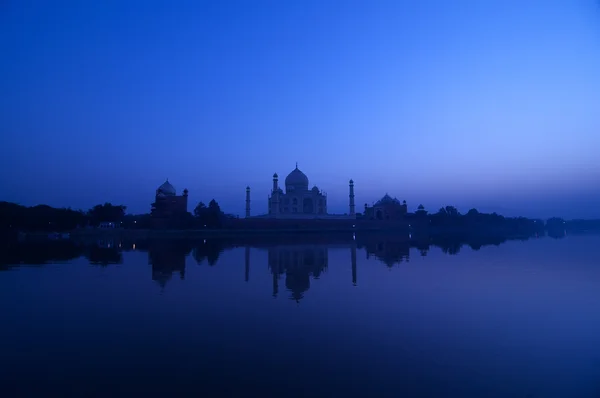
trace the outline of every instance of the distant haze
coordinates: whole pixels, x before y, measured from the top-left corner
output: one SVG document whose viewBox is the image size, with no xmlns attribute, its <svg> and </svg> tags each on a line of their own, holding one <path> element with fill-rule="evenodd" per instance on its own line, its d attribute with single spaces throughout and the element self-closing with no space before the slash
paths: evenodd
<svg viewBox="0 0 600 398">
<path fill-rule="evenodd" d="M 243 214 L 246 185 L 252 188 L 252 214 L 264 213 L 274 171 L 283 179 L 298 163 L 311 182 L 328 193 L 330 212 L 347 212 L 349 178 L 355 181 L 357 211 L 387 193 L 407 202 L 411 211 L 421 202 L 430 212 L 451 204 L 466 212 L 470 207 L 510 215 L 600 218 L 600 9 L 596 0 L 333 1 L 48 1 L 4 1 L 0 7 L 0 89 L 0 200 L 87 209 L 100 202 L 124 203 L 132 213 L 148 212 L 156 189 L 167 177 L 178 190 L 190 189 L 190 206 L 215 198 L 228 213 Z"/>
</svg>

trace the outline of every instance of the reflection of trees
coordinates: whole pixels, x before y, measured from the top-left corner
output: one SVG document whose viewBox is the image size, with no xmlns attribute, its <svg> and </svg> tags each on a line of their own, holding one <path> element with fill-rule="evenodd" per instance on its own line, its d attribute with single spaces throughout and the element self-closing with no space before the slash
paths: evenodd
<svg viewBox="0 0 600 398">
<path fill-rule="evenodd" d="M 510 239 L 506 236 L 484 235 L 452 234 L 454 235 L 440 235 L 432 237 L 432 244 L 441 248 L 442 251 L 447 254 L 454 255 L 458 254 L 463 246 L 467 245 L 474 250 L 480 250 L 483 246 L 492 245 L 499 245 Z M 528 237 L 516 237 L 513 239 L 528 239 Z"/>
<path fill-rule="evenodd" d="M 364 248 L 369 256 L 374 256 L 389 267 L 410 260 L 410 248 L 415 248 L 423 258 L 432 246 L 437 246 L 445 253 L 452 255 L 459 253 L 463 245 L 467 245 L 476 251 L 486 245 L 498 245 L 508 240 L 515 239 L 526 240 L 530 237 L 526 235 L 509 237 L 498 234 L 483 233 L 476 235 L 462 233 L 430 235 L 422 233 L 404 234 L 376 233 L 357 233 L 354 240 L 352 234 L 316 234 L 296 235 L 276 234 L 272 236 L 249 235 L 239 238 L 232 237 L 202 240 L 178 239 L 157 239 L 133 241 L 84 241 L 80 244 L 70 240 L 40 241 L 32 242 L 0 241 L 0 269 L 21 264 L 44 264 L 50 262 L 68 261 L 84 255 L 92 264 L 104 265 L 122 263 L 122 252 L 128 250 L 149 251 L 149 259 L 156 277 L 164 285 L 173 272 L 185 273 L 185 257 L 193 248 L 193 257 L 198 264 L 205 262 L 213 267 L 217 263 L 221 253 L 226 250 L 238 247 L 269 249 L 269 264 L 274 276 L 274 291 L 277 295 L 279 277 L 286 274 L 286 287 L 299 299 L 310 286 L 310 275 L 317 277 L 325 270 L 327 262 L 327 248 L 333 245 L 349 248 L 353 245 L 358 248 Z M 548 231 L 549 236 L 556 238 L 564 238 L 565 232 L 563 228 L 560 232 Z M 249 280 L 249 251 L 246 251 L 246 270 L 245 280 Z M 356 270 L 353 266 L 353 283 L 356 283 Z M 354 265 L 355 252 L 352 259 Z"/>
<path fill-rule="evenodd" d="M 426 256 L 431 246 L 437 246 L 445 253 L 451 255 L 459 254 L 461 249 L 464 245 L 468 245 L 474 250 L 478 250 L 482 247 L 488 245 L 498 245 L 509 240 L 528 240 L 530 235 L 524 235 L 511 237 L 490 234 L 474 235 L 456 233 L 454 234 L 447 234 L 429 235 L 425 234 L 408 236 L 404 235 L 367 234 L 357 236 L 357 245 L 367 251 L 367 257 L 373 256 L 385 264 L 390 267 L 410 260 L 410 248 L 416 248 L 422 257 Z"/>
<path fill-rule="evenodd" d="M 114 242 L 110 241 L 100 241 L 95 244 L 86 247 L 85 252 L 85 256 L 91 264 L 96 265 L 106 266 L 110 264 L 121 264 L 123 259 L 122 258 L 122 254 L 118 247 L 115 246 Z"/>
<path fill-rule="evenodd" d="M 193 250 L 193 256 L 199 266 L 205 259 L 209 266 L 214 266 L 217 262 L 221 253 L 225 250 L 225 245 L 223 241 L 217 240 L 204 240 L 196 244 Z"/>
<path fill-rule="evenodd" d="M 181 279 L 183 280 L 185 276 L 185 266 L 186 258 L 192 249 L 192 243 L 186 240 L 153 240 L 149 242 L 148 251 L 148 260 L 152 267 L 152 279 L 158 282 L 162 289 L 171 278 L 175 272 L 179 273 Z"/>
<path fill-rule="evenodd" d="M 411 244 L 409 240 L 405 238 L 401 240 L 400 239 L 392 240 L 386 240 L 380 237 L 375 237 L 372 239 L 367 238 L 361 242 L 365 249 L 368 257 L 373 256 L 385 264 L 390 268 L 405 261 L 410 261 L 410 248 Z"/>
<path fill-rule="evenodd" d="M 448 239 L 449 240 L 439 241 L 441 242 L 436 242 L 436 245 L 440 247 L 441 249 L 445 254 L 454 255 L 458 254 L 463 244 L 461 241 Z"/>
<path fill-rule="evenodd" d="M 560 229 L 556 228 L 558 229 L 548 229 L 547 234 L 550 237 L 554 239 L 560 239 L 565 238 L 566 234 L 566 230 L 563 228 L 564 229 Z"/>
<path fill-rule="evenodd" d="M 69 241 L 56 241 L 54 242 L 22 242 L 4 243 L 0 248 L 0 269 L 5 269 L 9 266 L 15 266 L 21 264 L 33 265 L 34 264 L 44 264 L 52 262 L 62 262 L 71 260 L 80 257 L 83 253 L 82 248 Z"/>
<path fill-rule="evenodd" d="M 279 278 L 285 274 L 285 285 L 287 290 L 291 292 L 290 299 L 294 300 L 298 302 L 304 297 L 304 293 L 310 288 L 310 277 L 317 279 L 326 270 L 328 263 L 328 246 L 276 246 L 268 249 L 268 264 L 273 276 L 273 295 L 277 297 L 279 288 Z"/>
</svg>

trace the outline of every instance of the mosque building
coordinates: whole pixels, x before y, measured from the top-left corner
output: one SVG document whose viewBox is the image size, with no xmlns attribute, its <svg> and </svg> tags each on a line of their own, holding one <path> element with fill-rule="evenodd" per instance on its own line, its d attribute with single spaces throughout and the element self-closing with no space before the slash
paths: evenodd
<svg viewBox="0 0 600 398">
<path fill-rule="evenodd" d="M 393 198 L 386 193 L 382 198 L 371 206 L 365 204 L 363 216 L 365 219 L 378 220 L 402 220 L 407 213 L 407 205 L 406 201 L 401 202 L 397 198 Z"/>
<path fill-rule="evenodd" d="M 187 213 L 188 197 L 188 190 L 184 188 L 183 195 L 178 196 L 174 187 L 167 179 L 162 185 L 157 188 L 155 196 L 155 201 L 151 205 L 151 217 L 155 220 L 155 224 L 162 224 L 166 223 L 170 220 L 176 219 L 180 215 Z"/>
<path fill-rule="evenodd" d="M 273 183 L 271 193 L 268 199 L 268 214 L 261 217 L 285 219 L 311 219 L 356 218 L 354 200 L 354 182 L 350 179 L 349 186 L 349 213 L 344 215 L 338 215 L 328 214 L 327 205 L 327 194 L 318 188 L 316 185 L 309 189 L 309 178 L 300 170 L 296 163 L 296 168 L 289 173 L 285 180 L 285 192 L 279 185 L 279 178 L 276 172 L 273 176 Z M 250 187 L 246 187 L 246 218 L 250 218 Z"/>
</svg>

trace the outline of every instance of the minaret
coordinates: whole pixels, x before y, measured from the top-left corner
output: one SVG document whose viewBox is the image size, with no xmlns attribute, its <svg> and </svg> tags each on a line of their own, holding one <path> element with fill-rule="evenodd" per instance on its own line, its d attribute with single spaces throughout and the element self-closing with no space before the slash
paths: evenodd
<svg viewBox="0 0 600 398">
<path fill-rule="evenodd" d="M 246 188 L 245 213 L 245 217 L 248 218 L 250 217 L 250 188 L 248 185 Z"/>
<path fill-rule="evenodd" d="M 351 217 L 355 217 L 356 216 L 355 209 L 355 202 L 354 187 L 354 183 L 352 179 L 350 179 L 349 184 L 349 201 L 350 213 L 349 213 Z"/>
<path fill-rule="evenodd" d="M 274 217 L 278 217 L 277 216 L 279 212 L 279 192 L 278 181 L 278 177 L 277 173 L 274 173 L 273 178 L 273 187 L 271 199 L 272 213 Z"/>
</svg>

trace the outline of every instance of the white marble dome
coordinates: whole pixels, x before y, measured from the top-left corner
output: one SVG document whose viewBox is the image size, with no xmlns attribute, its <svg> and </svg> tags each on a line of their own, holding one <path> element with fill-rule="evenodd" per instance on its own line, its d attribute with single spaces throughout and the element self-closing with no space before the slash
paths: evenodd
<svg viewBox="0 0 600 398">
<path fill-rule="evenodd" d="M 157 190 L 157 194 L 167 196 L 176 196 L 176 191 L 173 185 L 168 182 L 170 181 L 166 180 Z"/>
<path fill-rule="evenodd" d="M 285 180 L 285 187 L 293 187 L 297 190 L 308 190 L 309 181 L 307 176 L 303 172 L 299 170 L 297 166 L 293 171 L 289 173 Z"/>
</svg>

